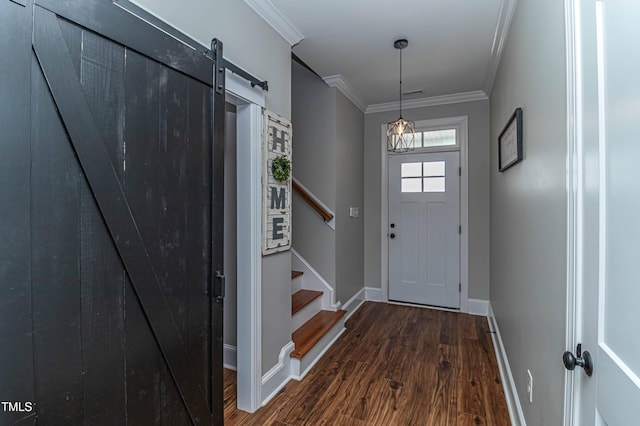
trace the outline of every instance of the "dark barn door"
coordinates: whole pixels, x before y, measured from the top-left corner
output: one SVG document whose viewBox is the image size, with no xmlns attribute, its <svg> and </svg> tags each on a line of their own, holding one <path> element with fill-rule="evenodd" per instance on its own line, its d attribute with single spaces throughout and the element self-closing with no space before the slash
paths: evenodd
<svg viewBox="0 0 640 426">
<path fill-rule="evenodd" d="M 214 296 L 221 285 L 219 274 L 222 262 L 222 147 L 224 143 L 224 81 L 213 82 L 216 52 L 191 47 L 149 24 L 110 0 L 35 0 L 0 0 L 0 132 L 0 340 L 0 400 L 12 404 L 0 407 L 0 424 L 82 425 L 222 424 L 222 301 Z"/>
</svg>

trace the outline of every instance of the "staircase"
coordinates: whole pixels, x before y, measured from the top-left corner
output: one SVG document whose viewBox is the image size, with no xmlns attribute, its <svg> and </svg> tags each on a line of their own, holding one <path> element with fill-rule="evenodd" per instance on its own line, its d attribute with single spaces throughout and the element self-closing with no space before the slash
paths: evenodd
<svg viewBox="0 0 640 426">
<path fill-rule="evenodd" d="M 304 289 L 303 271 L 292 271 L 292 293 L 291 297 L 292 315 L 292 337 L 295 347 L 291 355 L 293 377 L 300 380 L 316 362 L 344 331 L 344 317 L 346 310 L 330 310 L 331 306 L 323 306 L 323 302 L 327 298 L 323 298 L 323 291 Z"/>
</svg>

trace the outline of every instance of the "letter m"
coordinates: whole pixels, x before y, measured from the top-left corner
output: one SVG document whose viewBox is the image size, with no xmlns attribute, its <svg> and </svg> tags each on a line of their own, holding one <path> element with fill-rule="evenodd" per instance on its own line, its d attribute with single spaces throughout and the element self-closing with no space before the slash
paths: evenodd
<svg viewBox="0 0 640 426">
<path fill-rule="evenodd" d="M 284 209 L 286 205 L 286 192 L 285 188 L 279 188 L 279 194 L 278 192 L 278 188 L 274 187 L 271 187 L 271 204 L 270 209 Z"/>
</svg>

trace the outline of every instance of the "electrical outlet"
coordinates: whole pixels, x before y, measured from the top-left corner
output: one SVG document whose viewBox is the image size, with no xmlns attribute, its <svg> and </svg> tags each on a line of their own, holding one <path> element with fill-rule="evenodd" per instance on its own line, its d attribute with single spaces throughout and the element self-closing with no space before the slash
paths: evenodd
<svg viewBox="0 0 640 426">
<path fill-rule="evenodd" d="M 527 390 L 529 401 L 529 403 L 532 403 L 533 387 L 533 382 L 532 375 L 529 369 L 527 369 Z"/>
</svg>

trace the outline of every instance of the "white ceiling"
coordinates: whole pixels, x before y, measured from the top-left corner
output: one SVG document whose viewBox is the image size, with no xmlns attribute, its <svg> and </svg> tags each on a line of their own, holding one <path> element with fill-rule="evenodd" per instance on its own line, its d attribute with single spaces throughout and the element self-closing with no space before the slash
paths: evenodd
<svg viewBox="0 0 640 426">
<path fill-rule="evenodd" d="M 404 97 L 404 101 L 419 98 L 428 98 L 462 94 L 487 95 L 490 90 L 515 0 L 244 0 L 268 21 L 265 15 L 278 16 L 280 31 L 292 44 L 303 38 L 293 48 L 293 52 L 322 77 L 342 76 L 341 89 L 349 94 L 363 108 L 398 101 L 399 53 L 392 45 L 396 39 L 407 38 L 410 44 L 403 52 L 403 92 L 423 89 L 423 93 Z M 283 33 L 282 28 L 292 25 Z"/>
</svg>

